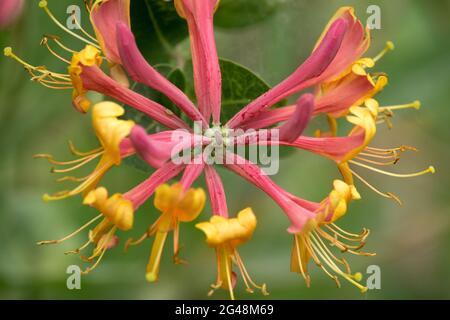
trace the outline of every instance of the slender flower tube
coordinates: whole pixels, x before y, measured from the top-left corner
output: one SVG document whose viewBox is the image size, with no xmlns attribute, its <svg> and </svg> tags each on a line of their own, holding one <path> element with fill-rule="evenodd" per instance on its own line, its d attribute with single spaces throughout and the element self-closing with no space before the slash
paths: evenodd
<svg viewBox="0 0 450 320">
<path fill-rule="evenodd" d="M 236 283 L 236 275 L 232 270 L 233 264 L 237 265 L 246 286 L 248 292 L 252 293 L 254 288 L 260 290 L 263 295 L 268 295 L 266 284 L 257 285 L 250 277 L 236 248 L 247 241 L 251 238 L 256 227 L 257 221 L 255 216 L 251 208 L 246 208 L 238 213 L 236 218 L 229 219 L 221 216 L 215 215 L 210 218 L 209 222 L 202 222 L 197 224 L 196 227 L 205 233 L 207 244 L 215 249 L 217 258 L 217 279 L 215 284 L 211 285 L 212 289 L 208 295 L 212 295 L 216 289 L 222 288 L 229 291 L 231 300 L 235 300 L 233 289 Z"/>
<path fill-rule="evenodd" d="M 313 52 L 309 58 L 291 75 L 279 84 L 265 93 L 238 112 L 227 124 L 228 127 L 233 128 L 239 127 L 240 124 L 252 118 L 261 112 L 277 103 L 286 97 L 299 91 L 305 88 L 308 81 L 312 84 L 316 81 L 320 81 L 320 77 L 327 68 L 334 60 L 340 48 L 348 27 L 346 22 L 341 19 L 337 19 L 332 25 L 318 47 Z"/>
<path fill-rule="evenodd" d="M 333 82 L 325 83 L 319 87 L 316 97 L 313 113 L 314 116 L 324 113 L 334 118 L 342 117 L 348 114 L 351 106 L 360 105 L 366 100 L 374 96 L 386 86 L 388 81 L 386 75 L 380 75 L 376 77 L 368 75 L 358 75 L 354 73 L 350 73 L 346 76 Z M 245 123 L 243 128 L 249 128 L 258 129 L 268 127 L 287 120 L 291 118 L 297 109 L 296 105 L 284 107 L 268 110 L 261 113 Z"/>
<path fill-rule="evenodd" d="M 332 81 L 352 66 L 367 49 L 370 43 L 370 37 L 367 30 L 366 34 L 360 21 L 356 19 L 353 8 L 348 7 L 344 7 L 338 10 L 325 29 L 310 57 L 290 76 L 278 85 L 261 96 L 237 113 L 226 125 L 232 128 L 239 127 L 241 123 L 251 119 L 266 109 L 285 98 L 306 88 L 322 82 Z"/>
<path fill-rule="evenodd" d="M 128 87 L 129 85 L 127 76 L 121 66 L 122 63 L 117 45 L 117 36 L 115 28 L 115 25 L 119 22 L 131 28 L 130 19 L 130 0 L 96 0 L 90 9 L 90 19 L 96 35 L 96 37 L 105 56 L 109 63 L 111 77 L 120 83 Z"/>
<path fill-rule="evenodd" d="M 226 200 L 226 196 L 221 178 L 212 165 L 206 165 L 205 168 L 205 178 L 209 193 L 212 207 L 213 214 L 221 216 L 227 218 L 228 216 L 228 209 Z"/>
<path fill-rule="evenodd" d="M 212 114 L 213 121 L 213 125 L 220 125 L 221 94 L 221 74 L 215 41 L 214 39 L 213 18 L 214 12 L 219 4 L 219 0 L 206 0 L 202 1 L 190 0 L 175 0 L 175 6 L 179 15 L 186 20 L 189 27 L 194 76 L 195 90 L 199 109 L 208 123 Z"/>
<path fill-rule="evenodd" d="M 81 90 L 76 89 L 77 94 L 91 90 L 104 94 L 133 107 L 171 129 L 189 128 L 185 122 L 175 115 L 172 111 L 153 101 L 125 87 L 106 75 L 98 66 L 95 62 L 99 59 L 99 51 L 89 45 L 79 53 L 74 55 L 68 72 L 71 76 L 72 82 L 80 86 Z M 89 59 L 80 59 L 85 57 Z"/>
<path fill-rule="evenodd" d="M 23 10 L 24 0 L 2 0 L 0 3 L 0 29 L 7 27 L 12 24 L 18 19 L 21 14 Z"/>
<path fill-rule="evenodd" d="M 120 54 L 123 64 L 132 79 L 135 81 L 146 85 L 165 94 L 174 103 L 191 119 L 195 121 L 202 121 L 203 125 L 207 126 L 208 124 L 203 116 L 185 94 L 173 84 L 156 71 L 153 67 L 149 65 L 140 52 L 137 46 L 133 35 L 129 27 L 122 23 L 117 23 L 116 27 L 118 40 L 117 41 Z"/>
</svg>

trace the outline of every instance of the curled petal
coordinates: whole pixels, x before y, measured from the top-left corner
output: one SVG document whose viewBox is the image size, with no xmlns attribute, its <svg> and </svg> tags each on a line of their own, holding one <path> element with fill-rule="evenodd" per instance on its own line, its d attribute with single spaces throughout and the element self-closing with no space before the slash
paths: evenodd
<svg viewBox="0 0 450 320">
<path fill-rule="evenodd" d="M 291 142 L 295 141 L 303 132 L 307 126 L 311 118 L 314 108 L 314 96 L 311 94 L 306 94 L 301 96 L 297 103 L 295 111 L 289 119 L 280 128 L 280 140 L 284 141 Z"/>
</svg>

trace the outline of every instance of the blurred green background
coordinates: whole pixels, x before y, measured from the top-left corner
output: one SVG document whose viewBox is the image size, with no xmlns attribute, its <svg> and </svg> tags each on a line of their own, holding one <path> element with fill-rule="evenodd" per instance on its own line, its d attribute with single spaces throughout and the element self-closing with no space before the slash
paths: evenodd
<svg viewBox="0 0 450 320">
<path fill-rule="evenodd" d="M 341 290 L 316 267 L 311 266 L 312 287 L 308 289 L 299 275 L 288 272 L 292 238 L 285 232 L 288 222 L 278 207 L 260 191 L 233 175 L 221 170 L 227 192 L 230 211 L 234 212 L 251 205 L 259 218 L 259 224 L 252 241 L 240 248 L 240 252 L 256 282 L 266 282 L 273 299 L 389 299 L 450 298 L 450 259 L 448 253 L 450 237 L 449 161 L 450 111 L 448 104 L 450 96 L 450 31 L 450 1 L 401 0 L 389 1 L 273 0 L 279 9 L 264 21 L 244 28 L 216 30 L 219 56 L 241 63 L 262 76 L 269 84 L 274 85 L 284 78 L 306 58 L 325 25 L 337 8 L 343 5 L 355 6 L 357 14 L 364 22 L 367 18 L 366 8 L 371 4 L 380 5 L 382 15 L 382 29 L 372 31 L 373 42 L 369 55 L 373 56 L 382 49 L 386 40 L 393 40 L 397 47 L 377 65 L 376 70 L 390 74 L 390 84 L 378 98 L 385 105 L 403 103 L 419 99 L 424 107 L 419 111 L 411 110 L 397 113 L 392 131 L 382 125 L 374 145 L 381 147 L 395 146 L 403 144 L 416 146 L 421 152 L 406 155 L 395 170 L 402 172 L 418 171 L 433 163 L 438 173 L 409 180 L 391 178 L 361 171 L 369 180 L 382 189 L 396 193 L 404 200 L 403 207 L 379 197 L 362 185 L 358 185 L 363 200 L 352 203 L 349 214 L 339 224 L 350 231 L 358 231 L 364 226 L 372 230 L 366 249 L 378 252 L 376 257 L 347 257 L 355 271 L 365 272 L 368 265 L 377 265 L 381 267 L 382 288 L 363 294 L 343 280 Z M 66 141 L 72 139 L 80 149 L 87 150 L 97 147 L 88 116 L 81 116 L 70 105 L 70 92 L 52 91 L 29 81 L 19 65 L 1 56 L 0 61 L 0 137 L 2 150 L 0 161 L 0 299 L 77 299 L 86 298 L 109 299 L 203 299 L 215 277 L 215 255 L 205 244 L 203 235 L 190 223 L 181 226 L 182 256 L 190 262 L 185 267 L 171 264 L 171 243 L 167 244 L 158 284 L 147 284 L 144 277 L 151 241 L 123 253 L 122 246 L 108 252 L 101 264 L 94 272 L 82 278 L 82 289 L 70 291 L 66 287 L 66 267 L 75 264 L 85 266 L 76 256 L 65 256 L 62 252 L 76 247 L 87 239 L 84 233 L 58 246 L 37 247 L 35 241 L 58 238 L 69 233 L 94 216 L 95 211 L 82 205 L 79 197 L 49 204 L 40 200 L 43 193 L 63 189 L 54 180 L 45 161 L 31 159 L 34 153 L 51 153 L 60 159 L 70 159 Z M 72 40 L 53 25 L 34 1 L 28 1 L 22 20 L 9 30 L 1 31 L 0 46 L 12 45 L 18 54 L 34 64 L 63 68 L 38 42 L 42 35 L 48 33 L 60 35 L 73 47 L 81 48 L 81 44 Z M 319 201 L 329 192 L 332 179 L 340 177 L 330 161 L 299 151 L 283 160 L 280 172 L 274 179 L 288 190 L 304 198 Z M 113 192 L 124 192 L 148 176 L 132 167 L 122 166 L 110 171 L 103 183 Z M 135 230 L 121 236 L 122 244 L 127 237 L 140 235 L 157 216 L 150 203 L 138 211 Z M 51 7 L 58 17 L 67 17 L 66 8 L 77 0 L 51 1 Z M 239 299 L 263 298 L 258 294 L 246 294 L 240 282 L 236 291 Z M 214 298 L 227 298 L 226 292 L 217 292 Z M 208 208 L 200 218 L 208 219 Z M 188 48 L 187 39 L 180 47 Z M 88 24 L 85 14 L 81 23 Z"/>
</svg>

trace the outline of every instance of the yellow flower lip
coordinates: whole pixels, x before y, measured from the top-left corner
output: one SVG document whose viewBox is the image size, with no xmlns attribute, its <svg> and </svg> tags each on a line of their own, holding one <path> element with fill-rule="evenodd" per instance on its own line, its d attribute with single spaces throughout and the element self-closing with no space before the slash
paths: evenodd
<svg viewBox="0 0 450 320">
<path fill-rule="evenodd" d="M 118 228 L 124 231 L 130 230 L 133 226 L 134 214 L 133 203 L 129 200 L 124 198 L 122 194 L 117 193 L 108 198 L 108 191 L 104 187 L 100 187 L 90 191 L 83 200 L 83 204 L 91 206 L 97 209 L 112 223 Z"/>
<path fill-rule="evenodd" d="M 102 58 L 100 56 L 100 51 L 92 45 L 87 45 L 84 49 L 79 52 L 73 54 L 70 66 L 68 67 L 68 71 L 71 79 L 74 90 L 72 95 L 73 103 L 77 110 L 84 113 L 87 112 L 91 105 L 90 101 L 85 98 L 87 91 L 84 87 L 82 82 L 81 75 L 83 71 L 83 67 L 100 66 L 102 62 Z"/>
<path fill-rule="evenodd" d="M 164 214 L 170 215 L 180 222 L 189 222 L 196 219 L 203 209 L 206 202 L 206 192 L 201 188 L 192 188 L 184 192 L 182 188 L 181 184 L 177 183 L 172 185 L 164 184 L 158 187 L 155 192 L 155 197 L 154 204 L 156 208 Z"/>
<path fill-rule="evenodd" d="M 116 165 L 120 165 L 121 161 L 120 145 L 123 139 L 129 135 L 135 123 L 131 120 L 121 120 L 117 118 L 121 116 L 125 113 L 125 110 L 118 104 L 106 101 L 98 103 L 94 106 L 92 114 L 92 121 L 94 129 L 99 140 L 105 150 L 105 156 Z"/>
<path fill-rule="evenodd" d="M 230 245 L 231 247 L 235 247 L 249 240 L 253 234 L 256 227 L 257 221 L 255 216 L 251 208 L 246 208 L 238 213 L 237 218 L 226 218 L 216 215 L 212 217 L 209 222 L 198 223 L 196 227 L 204 232 L 206 236 L 206 241 L 210 246 L 215 247 L 222 245 Z"/>
</svg>

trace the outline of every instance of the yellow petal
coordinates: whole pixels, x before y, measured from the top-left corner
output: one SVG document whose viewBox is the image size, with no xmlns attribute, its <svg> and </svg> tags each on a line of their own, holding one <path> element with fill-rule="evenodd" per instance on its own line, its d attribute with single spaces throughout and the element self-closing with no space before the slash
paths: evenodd
<svg viewBox="0 0 450 320">
<path fill-rule="evenodd" d="M 101 187 L 89 192 L 84 199 L 83 203 L 92 206 L 98 210 L 106 217 L 109 222 L 113 224 L 118 228 L 124 231 L 131 229 L 133 225 L 134 215 L 133 203 L 129 200 L 124 198 L 122 194 L 116 193 L 108 199 L 108 193 L 106 189 Z"/>
</svg>

